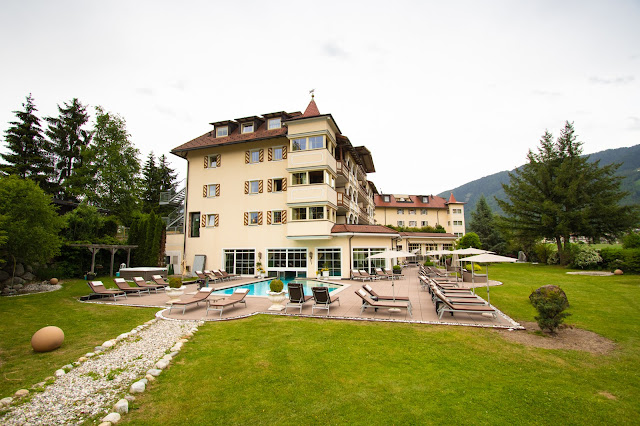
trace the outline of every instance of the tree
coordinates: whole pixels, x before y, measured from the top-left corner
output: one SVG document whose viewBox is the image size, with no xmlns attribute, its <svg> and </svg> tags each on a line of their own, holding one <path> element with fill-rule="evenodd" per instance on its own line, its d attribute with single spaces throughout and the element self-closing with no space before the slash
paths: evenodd
<svg viewBox="0 0 640 426">
<path fill-rule="evenodd" d="M 473 232 L 468 232 L 457 241 L 456 248 L 459 249 L 471 248 L 471 247 L 481 249 L 481 244 L 479 236 Z"/>
<path fill-rule="evenodd" d="M 67 241 L 78 243 L 92 243 L 119 244 L 115 238 L 117 231 L 117 223 L 114 217 L 99 213 L 95 207 L 82 202 L 78 207 L 64 215 L 66 223 L 66 227 L 61 234 Z"/>
<path fill-rule="evenodd" d="M 100 105 L 96 109 L 96 120 L 93 133 L 93 143 L 89 151 L 95 163 L 100 166 L 95 169 L 95 178 L 90 186 L 92 190 L 88 192 L 88 198 L 93 204 L 108 210 L 124 222 L 128 222 L 137 205 L 138 175 L 140 171 L 139 150 L 134 147 L 130 140 L 130 136 L 126 129 L 126 122 L 121 116 L 105 111 Z"/>
<path fill-rule="evenodd" d="M 506 248 L 506 243 L 500 232 L 497 222 L 483 194 L 476 204 L 475 211 L 471 211 L 471 220 L 469 223 L 469 231 L 477 234 L 482 244 L 482 249 L 498 253 L 503 253 Z"/>
<path fill-rule="evenodd" d="M 22 179 L 16 176 L 8 176 L 0 179 L 0 217 L 4 216 L 6 220 L 0 221 L 0 235 L 5 234 L 7 239 L 2 248 L 2 256 L 13 261 L 14 269 L 17 259 L 29 263 L 37 262 L 42 263 L 46 262 L 59 253 L 61 242 L 59 234 L 64 225 L 64 219 L 58 215 L 55 208 L 51 203 L 51 197 L 45 193 L 39 186 L 29 179 Z"/>
<path fill-rule="evenodd" d="M 82 127 L 90 120 L 85 106 L 80 103 L 76 97 L 69 104 L 65 102 L 63 107 L 58 106 L 59 117 L 47 117 L 48 128 L 45 132 L 50 142 L 55 164 L 55 179 L 53 193 L 59 198 L 76 201 L 84 198 L 86 186 L 91 182 L 95 173 L 89 152 L 89 147 L 92 137 L 92 133 Z"/>
<path fill-rule="evenodd" d="M 18 176 L 22 178 L 29 178 L 39 184 L 42 188 L 46 188 L 47 178 L 53 171 L 46 142 L 43 136 L 39 118 L 34 113 L 38 111 L 30 93 L 26 98 L 26 102 L 22 104 L 24 111 L 13 111 L 17 119 L 8 123 L 12 126 L 5 131 L 5 141 L 7 145 L 8 152 L 0 155 L 6 164 L 0 165 L 0 169 L 6 173 Z"/>
<path fill-rule="evenodd" d="M 581 236 L 593 239 L 605 238 L 612 241 L 637 223 L 638 215 L 636 207 L 622 206 L 618 202 L 627 195 L 619 189 L 621 178 L 614 175 L 620 164 L 614 164 L 601 167 L 598 162 L 590 163 L 587 156 L 582 156 L 582 142 L 578 142 L 572 123 L 566 122 L 563 131 L 554 143 L 552 133 L 545 132 L 540 142 L 537 153 L 530 150 L 527 156 L 529 162 L 513 173 L 509 173 L 510 183 L 503 185 L 507 200 L 497 200 L 506 215 L 501 222 L 515 233 L 525 238 L 547 238 L 556 241 L 561 262 L 565 265 L 571 236 Z"/>
<path fill-rule="evenodd" d="M 143 191 L 143 212 L 148 213 L 156 210 L 159 205 L 160 183 L 159 169 L 156 165 L 154 153 L 150 152 L 144 165 L 142 173 L 143 175 L 142 181 Z"/>
</svg>

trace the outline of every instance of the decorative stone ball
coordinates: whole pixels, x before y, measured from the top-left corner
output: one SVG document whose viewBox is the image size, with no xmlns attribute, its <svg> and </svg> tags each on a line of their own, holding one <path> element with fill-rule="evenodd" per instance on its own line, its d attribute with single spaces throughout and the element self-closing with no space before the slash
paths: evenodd
<svg viewBox="0 0 640 426">
<path fill-rule="evenodd" d="M 56 278 L 51 278 L 49 282 L 50 282 L 51 285 L 55 285 L 58 284 L 59 280 Z"/>
<path fill-rule="evenodd" d="M 621 269 L 617 269 L 614 271 L 614 275 L 623 275 L 623 271 Z"/>
<path fill-rule="evenodd" d="M 64 340 L 64 333 L 59 327 L 53 326 L 47 326 L 39 330 L 32 336 L 31 343 L 32 348 L 37 352 L 49 352 L 61 346 Z"/>
</svg>

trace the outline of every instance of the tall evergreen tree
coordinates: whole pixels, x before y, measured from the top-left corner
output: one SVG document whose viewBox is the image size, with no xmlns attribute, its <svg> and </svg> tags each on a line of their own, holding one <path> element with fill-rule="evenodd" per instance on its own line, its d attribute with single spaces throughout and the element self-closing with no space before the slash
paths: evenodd
<svg viewBox="0 0 640 426">
<path fill-rule="evenodd" d="M 527 156 L 529 162 L 514 173 L 509 173 L 510 183 L 503 186 L 507 199 L 497 201 L 506 215 L 502 221 L 503 225 L 525 238 L 546 238 L 555 240 L 562 264 L 566 263 L 568 246 L 571 236 L 580 236 L 595 239 L 603 238 L 614 239 L 638 223 L 638 213 L 635 207 L 619 205 L 620 200 L 627 195 L 619 189 L 621 178 L 614 175 L 619 163 L 600 167 L 599 162 L 592 163 L 588 161 L 588 156 L 582 156 L 582 142 L 578 141 L 572 124 L 567 121 L 557 140 L 553 143 L 553 136 L 548 132 L 542 137 L 537 153 L 530 150 Z"/>
<path fill-rule="evenodd" d="M 39 118 L 34 114 L 38 111 L 30 93 L 26 98 L 22 111 L 12 111 L 16 116 L 16 121 L 9 122 L 11 126 L 5 132 L 5 141 L 9 152 L 0 155 L 7 164 L 0 165 L 0 170 L 10 175 L 16 175 L 22 178 L 28 178 L 39 184 L 45 190 L 47 179 L 53 171 L 47 145 L 43 136 Z"/>
<path fill-rule="evenodd" d="M 119 115 L 104 111 L 99 105 L 96 109 L 96 120 L 93 133 L 93 143 L 90 152 L 97 166 L 95 170 L 96 175 L 90 186 L 92 190 L 88 194 L 88 198 L 92 203 L 108 210 L 126 223 L 130 222 L 131 214 L 135 209 L 137 201 L 136 195 L 138 188 L 138 175 L 140 171 L 139 152 L 131 142 L 129 133 L 127 132 L 125 120 Z"/>
<path fill-rule="evenodd" d="M 483 195 L 482 194 L 476 205 L 475 211 L 471 211 L 471 218 L 468 229 L 469 231 L 477 234 L 482 244 L 482 249 L 499 253 L 503 253 L 506 248 L 506 243 L 500 232 L 499 228 L 492 211 Z"/>
<path fill-rule="evenodd" d="M 172 169 L 168 163 L 166 156 L 163 154 L 159 157 L 158 166 L 158 174 L 160 185 L 160 192 L 174 192 L 176 185 L 177 173 Z"/>
<path fill-rule="evenodd" d="M 143 175 L 142 179 L 143 193 L 143 212 L 148 213 L 154 211 L 156 211 L 159 205 L 159 197 L 161 184 L 159 170 L 156 164 L 154 153 L 150 152 L 144 165 L 142 173 Z"/>
<path fill-rule="evenodd" d="M 86 110 L 86 106 L 82 105 L 76 97 L 69 104 L 65 102 L 63 107 L 58 105 L 59 117 L 47 117 L 48 128 L 46 134 L 50 141 L 55 163 L 55 182 L 54 194 L 59 198 L 77 201 L 84 198 L 86 186 L 92 181 L 95 171 L 89 151 L 89 145 L 92 139 L 92 133 L 82 127 L 89 121 L 89 116 Z"/>
</svg>

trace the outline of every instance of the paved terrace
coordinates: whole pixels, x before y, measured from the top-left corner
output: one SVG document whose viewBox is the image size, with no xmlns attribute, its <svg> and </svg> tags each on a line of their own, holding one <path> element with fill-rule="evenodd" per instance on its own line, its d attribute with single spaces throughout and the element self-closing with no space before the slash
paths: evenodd
<svg viewBox="0 0 640 426">
<path fill-rule="evenodd" d="M 341 280 L 334 282 L 344 286 L 336 293 L 340 299 L 340 304 L 333 303 L 328 314 L 324 310 L 318 310 L 312 315 L 313 300 L 304 304 L 301 315 L 298 308 L 289 308 L 287 315 L 313 317 L 325 317 L 339 319 L 385 321 L 396 321 L 420 323 L 458 325 L 503 328 L 522 328 L 519 324 L 501 312 L 497 306 L 497 319 L 477 314 L 456 313 L 452 316 L 448 313 L 444 314 L 442 320 L 438 319 L 429 291 L 422 290 L 419 283 L 417 266 L 403 269 L 403 279 L 395 280 L 395 295 L 400 296 L 408 296 L 412 304 L 412 318 L 404 308 L 399 312 L 391 312 L 387 309 L 380 309 L 376 312 L 371 308 L 367 308 L 361 315 L 360 311 L 362 300 L 354 292 L 363 285 L 361 281 Z M 188 306 L 183 316 L 181 307 L 175 309 L 170 314 L 167 306 L 168 296 L 162 292 L 156 294 L 152 292 L 151 295 L 129 295 L 127 299 L 118 298 L 117 302 L 105 299 L 92 300 L 84 303 L 99 303 L 129 306 L 164 308 L 157 315 L 162 318 L 180 320 L 199 320 L 214 321 L 238 319 L 261 313 L 275 314 L 267 309 L 271 304 L 267 297 L 253 296 L 246 296 L 246 307 L 242 304 L 238 304 L 233 307 L 225 309 L 221 319 L 218 312 L 211 311 L 207 317 L 205 303 Z M 370 283 L 376 292 L 383 295 L 392 295 L 392 281 L 384 280 L 377 280 Z M 213 286 L 217 289 L 259 281 L 254 278 L 242 278 L 242 279 L 221 283 Z M 196 284 L 190 284 L 181 299 L 188 300 L 197 290 Z M 490 285 L 500 285 L 495 281 L 490 281 Z M 107 286 L 116 288 L 107 281 Z M 283 311 L 276 314 L 284 314 Z"/>
</svg>

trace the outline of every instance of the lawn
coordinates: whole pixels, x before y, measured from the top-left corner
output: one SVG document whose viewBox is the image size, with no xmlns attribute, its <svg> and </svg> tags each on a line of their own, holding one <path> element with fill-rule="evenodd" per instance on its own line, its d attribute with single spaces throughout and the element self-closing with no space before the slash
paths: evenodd
<svg viewBox="0 0 640 426">
<path fill-rule="evenodd" d="M 29 388 L 49 376 L 53 376 L 54 371 L 92 350 L 96 346 L 153 318 L 157 309 L 130 308 L 79 303 L 75 298 L 91 293 L 84 280 L 66 280 L 62 289 L 54 292 L 28 295 L 16 297 L 0 297 L 0 317 L 2 324 L 0 331 L 0 398 L 13 395 L 18 389 Z M 65 334 L 65 340 L 61 348 L 49 353 L 35 353 L 29 344 L 32 336 L 38 329 L 49 325 L 59 326 Z M 109 278 L 102 280 L 108 286 Z"/>
<path fill-rule="evenodd" d="M 598 333 L 617 342 L 617 348 L 612 354 L 599 356 L 580 351 L 539 349 L 507 341 L 495 330 L 457 327 L 340 321 L 279 317 L 263 315 L 242 320 L 206 324 L 185 347 L 171 368 L 162 374 L 144 395 L 138 397 L 132 410 L 123 420 L 132 424 L 245 424 L 249 423 L 310 424 L 345 423 L 352 424 L 411 423 L 620 424 L 640 424 L 640 309 L 640 280 L 638 276 L 604 277 L 570 276 L 563 268 L 524 264 L 490 266 L 490 277 L 505 282 L 504 286 L 492 289 L 492 303 L 517 320 L 532 321 L 535 314 L 527 299 L 532 290 L 544 284 L 559 284 L 566 292 L 571 303 L 569 323 Z"/>
</svg>

